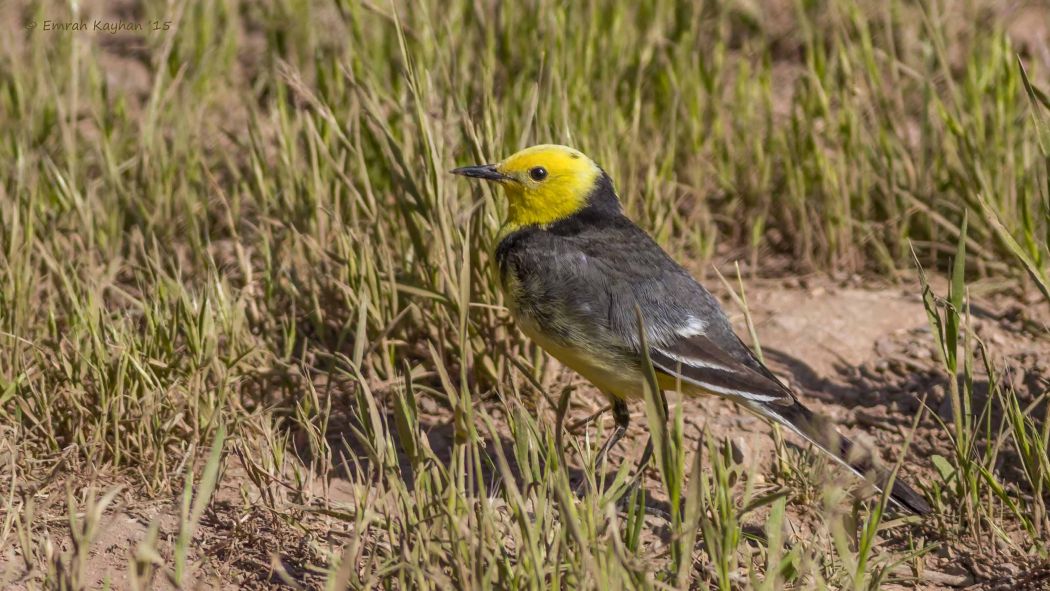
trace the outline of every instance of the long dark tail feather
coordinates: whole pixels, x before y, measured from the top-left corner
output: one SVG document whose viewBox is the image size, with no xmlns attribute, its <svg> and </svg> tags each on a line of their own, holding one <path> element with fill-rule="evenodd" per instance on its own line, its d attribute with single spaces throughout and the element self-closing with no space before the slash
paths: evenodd
<svg viewBox="0 0 1050 591">
<path fill-rule="evenodd" d="M 870 475 L 882 491 L 890 481 L 891 473 L 875 465 L 871 459 L 870 454 L 839 433 L 827 420 L 814 413 L 797 401 L 792 406 L 754 405 L 759 414 L 772 418 L 783 424 L 827 453 L 855 473 L 863 477 Z M 928 514 L 932 509 L 922 496 L 898 476 L 894 479 L 890 493 L 890 499 L 897 505 L 918 515 Z"/>
</svg>

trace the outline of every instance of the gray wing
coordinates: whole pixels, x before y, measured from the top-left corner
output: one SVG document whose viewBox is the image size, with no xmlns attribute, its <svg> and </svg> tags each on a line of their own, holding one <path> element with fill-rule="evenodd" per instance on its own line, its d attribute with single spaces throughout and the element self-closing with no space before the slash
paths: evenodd
<svg viewBox="0 0 1050 591">
<path fill-rule="evenodd" d="M 600 278 L 591 277 L 592 282 L 605 282 L 608 295 L 610 327 L 628 347 L 639 353 L 637 310 L 642 312 L 650 357 L 657 371 L 712 393 L 743 401 L 789 406 L 795 403 L 793 395 L 754 355 L 735 333 L 717 300 L 676 263 L 643 231 L 629 223 L 616 229 L 617 239 L 605 241 L 602 248 L 593 248 L 592 241 L 582 240 L 591 249 L 583 248 Z M 608 237 L 608 227 L 601 234 Z"/>
<path fill-rule="evenodd" d="M 743 363 L 727 353 L 724 348 L 705 335 L 693 335 L 650 346 L 649 351 L 654 369 L 676 379 L 715 394 L 742 401 L 791 406 L 796 402 L 788 389 L 759 362 L 754 360 L 760 369 Z"/>
</svg>

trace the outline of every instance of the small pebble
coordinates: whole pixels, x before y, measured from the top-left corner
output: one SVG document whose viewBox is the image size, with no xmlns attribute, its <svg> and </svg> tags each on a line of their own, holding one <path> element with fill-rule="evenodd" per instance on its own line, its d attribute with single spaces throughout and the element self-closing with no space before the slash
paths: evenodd
<svg viewBox="0 0 1050 591">
<path fill-rule="evenodd" d="M 434 414 L 438 412 L 438 406 L 434 399 L 429 396 L 418 396 L 416 400 L 420 411 L 426 414 Z"/>
<path fill-rule="evenodd" d="M 733 461 L 737 464 L 744 465 L 750 455 L 749 452 L 749 448 L 743 437 L 734 437 L 730 442 Z"/>
</svg>

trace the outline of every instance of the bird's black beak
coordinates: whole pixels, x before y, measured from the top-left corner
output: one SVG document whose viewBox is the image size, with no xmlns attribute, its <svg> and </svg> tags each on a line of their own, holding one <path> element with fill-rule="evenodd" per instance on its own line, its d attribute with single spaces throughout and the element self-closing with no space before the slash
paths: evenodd
<svg viewBox="0 0 1050 591">
<path fill-rule="evenodd" d="M 451 170 L 450 173 L 470 177 L 483 179 L 491 181 L 500 181 L 509 180 L 510 177 L 503 174 L 498 171 L 495 164 L 488 164 L 484 165 L 480 165 L 461 167 Z"/>
</svg>

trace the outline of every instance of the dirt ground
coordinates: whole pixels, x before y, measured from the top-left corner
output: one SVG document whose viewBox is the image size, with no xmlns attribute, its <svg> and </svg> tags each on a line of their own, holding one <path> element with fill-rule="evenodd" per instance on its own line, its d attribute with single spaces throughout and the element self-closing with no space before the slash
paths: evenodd
<svg viewBox="0 0 1050 591">
<path fill-rule="evenodd" d="M 884 460 L 894 462 L 924 396 L 931 411 L 947 417 L 946 382 L 934 352 L 924 309 L 915 285 L 888 286 L 876 289 L 858 287 L 858 279 L 749 280 L 746 295 L 765 356 L 772 368 L 798 390 L 805 404 L 833 418 L 845 433 L 882 451 Z M 273 571 L 276 563 L 298 580 L 311 581 L 310 562 L 319 560 L 303 538 L 261 507 L 245 514 L 241 497 L 254 491 L 238 462 L 232 459 L 195 539 L 189 576 L 202 589 L 269 587 L 281 580 Z M 1046 334 L 1046 306 L 1029 304 L 1023 296 L 996 296 L 980 299 L 973 309 L 977 335 L 994 349 L 994 362 L 1025 398 L 1036 396 L 1050 386 L 1050 343 L 1033 335 Z M 160 523 L 158 549 L 169 549 L 177 533 L 178 509 L 174 502 L 144 501 L 135 490 L 125 487 L 106 516 L 90 554 L 91 585 L 125 588 L 130 557 L 152 521 Z M 991 565 L 972 559 L 968 548 L 948 543 L 926 557 L 922 588 L 1031 589 L 1050 587 L 1050 568 L 1004 562 Z M 697 442 L 704 428 L 719 437 L 730 437 L 741 462 L 753 465 L 756 479 L 769 470 L 774 454 L 768 425 L 719 399 L 685 400 L 687 436 Z M 937 477 L 929 456 L 947 453 L 946 441 L 934 418 L 928 415 L 920 422 L 902 471 L 916 485 Z M 578 386 L 568 424 L 602 408 L 603 400 L 581 378 L 553 364 L 551 382 L 572 382 Z M 431 446 L 437 453 L 450 446 L 449 412 L 431 402 L 421 401 L 422 422 L 430 427 Z M 26 573 L 21 558 L 10 549 L 0 559 L 0 578 L 8 589 L 31 589 L 39 584 L 39 573 Z M 630 460 L 637 457 L 645 441 L 644 408 L 634 405 L 632 429 L 617 455 Z M 335 477 L 326 493 L 333 503 L 359 493 L 359 484 Z M 789 508 L 789 522 L 800 532 L 813 517 Z M 651 468 L 647 485 L 657 507 L 661 499 L 659 478 Z M 725 297 L 723 301 L 742 334 L 746 334 L 743 314 Z M 55 505 L 65 501 L 65 491 L 60 486 L 47 495 Z M 659 517 L 649 517 L 654 531 L 659 531 Z M 157 588 L 171 588 L 159 577 Z M 94 475 L 100 483 L 108 482 L 104 475 Z"/>
</svg>

